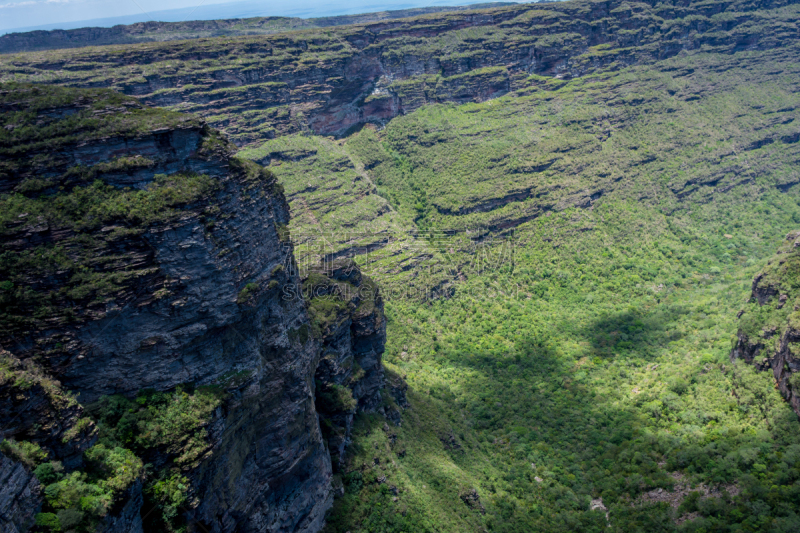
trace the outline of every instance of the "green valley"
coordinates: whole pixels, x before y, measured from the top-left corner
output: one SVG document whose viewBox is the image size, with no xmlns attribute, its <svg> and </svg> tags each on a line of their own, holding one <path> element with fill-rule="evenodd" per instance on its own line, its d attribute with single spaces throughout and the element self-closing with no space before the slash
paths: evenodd
<svg viewBox="0 0 800 533">
<path fill-rule="evenodd" d="M 154 124 L 202 131 L 204 159 L 215 148 L 237 175 L 254 172 L 269 189 L 241 194 L 250 206 L 271 195 L 285 196 L 291 219 L 266 223 L 291 256 L 259 278 L 249 263 L 235 263 L 238 296 L 224 305 L 267 309 L 258 327 L 275 325 L 291 311 L 278 310 L 279 288 L 294 279 L 339 296 L 305 296 L 311 322 L 301 316 L 259 356 L 268 369 L 284 369 L 269 350 L 309 350 L 316 341 L 333 375 L 286 373 L 259 389 L 273 395 L 289 382 L 309 382 L 316 399 L 334 498 L 322 524 L 272 522 L 265 531 L 323 531 L 329 533 L 516 532 L 800 532 L 800 378 L 797 245 L 800 221 L 800 7 L 792 2 L 699 1 L 652 3 L 571 0 L 557 4 L 508 6 L 269 35 L 32 52 L 0 56 L 2 80 L 71 87 L 109 87 L 169 112 L 137 108 L 128 97 L 108 104 L 129 106 L 137 124 L 114 118 L 88 139 L 157 135 Z M 153 446 L 169 447 L 169 469 L 147 476 L 147 504 L 163 512 L 158 531 L 252 531 L 230 514 L 213 522 L 200 503 L 204 482 L 235 492 L 223 468 L 205 471 L 202 461 L 222 456 L 239 476 L 246 452 L 214 432 L 247 432 L 248 416 L 210 415 L 254 401 L 246 384 L 218 373 L 191 386 L 168 384 L 107 396 L 86 411 L 98 425 L 99 444 L 115 451 L 86 462 L 129 460 L 137 469 L 162 468 Z M 86 189 L 54 190 L 70 183 L 64 176 L 40 183 L 32 173 L 61 160 L 56 155 L 22 161 L 15 151 L 55 137 L 72 147 L 74 123 L 52 132 L 40 116 L 20 110 L 0 133 L 3 176 L 24 175 L 25 181 L 0 187 L 4 229 L 25 212 L 100 232 L 100 226 L 135 216 L 137 226 L 201 214 L 197 231 L 220 247 L 217 262 L 244 249 L 221 242 L 261 230 L 238 228 L 217 234 L 213 224 L 233 224 L 221 186 L 174 166 L 141 191 L 114 191 L 98 179 L 166 164 L 156 157 L 137 166 L 79 168 Z M 18 304 L 9 291 L 31 282 L 7 255 L 0 287 L 5 312 Z M 384 352 L 379 395 L 363 394 L 372 375 L 366 353 Z M 292 424 L 270 453 L 283 458 L 306 430 Z M 21 441 L 0 450 L 22 463 L 45 464 Z M 181 415 L 177 398 L 196 403 L 182 425 L 160 420 Z M 73 200 L 88 212 L 53 202 L 85 190 L 101 196 Z M 356 286 L 380 292 L 349 301 L 341 293 Z M 49 299 L 60 307 L 81 303 L 63 291 Z M 39 364 L 53 357 L 26 343 Z M 222 141 L 204 121 L 228 134 L 235 145 Z M 220 209 L 196 207 L 218 194 Z M 257 371 L 239 361 L 229 371 Z M 185 440 L 170 444 L 170 430 Z"/>
<path fill-rule="evenodd" d="M 348 154 L 353 168 L 363 166 L 370 181 L 346 181 L 332 200 L 307 189 L 293 198 L 292 233 L 313 235 L 312 214 L 323 215 L 328 233 L 345 235 L 353 227 L 341 198 L 356 198 L 355 182 L 392 206 L 354 215 L 359 221 L 388 220 L 377 234 L 407 236 L 403 222 L 417 225 L 418 247 L 432 250 L 427 261 L 447 268 L 453 295 L 448 298 L 394 298 L 388 304 L 389 330 L 386 360 L 409 381 L 411 405 L 400 428 L 386 430 L 378 418 L 364 416 L 355 453 L 342 474 L 348 492 L 335 505 L 329 531 L 398 531 L 605 531 L 609 524 L 614 531 L 791 531 L 796 528 L 797 419 L 773 388 L 772 376 L 729 358 L 739 310 L 748 298 L 750 280 L 800 218 L 795 184 L 800 180 L 796 118 L 798 65 L 781 51 L 769 62 L 765 53 L 724 56 L 703 53 L 663 62 L 660 69 L 639 67 L 567 81 L 530 80 L 530 87 L 486 103 L 427 107 L 393 121 L 381 132 L 368 127 L 338 142 L 318 140 L 314 151 L 295 148 L 294 158 L 262 159 L 290 141 L 276 140 L 241 154 L 268 164 L 290 192 L 317 172 L 306 169 L 334 153 Z M 384 288 L 407 284 L 398 274 L 373 267 L 370 272 Z M 653 493 L 672 490 L 685 484 L 684 496 L 660 503 Z M 486 514 L 469 505 L 463 495 L 475 489 Z M 371 268 L 375 252 L 360 254 L 364 268 Z M 308 145 L 314 137 L 297 137 L 292 146 Z M 610 513 L 589 509 L 600 498 Z M 431 271 L 422 263 L 415 271 L 422 280 Z M 339 171 L 320 175 L 328 184 Z M 492 238 L 476 248 L 474 238 Z"/>
</svg>

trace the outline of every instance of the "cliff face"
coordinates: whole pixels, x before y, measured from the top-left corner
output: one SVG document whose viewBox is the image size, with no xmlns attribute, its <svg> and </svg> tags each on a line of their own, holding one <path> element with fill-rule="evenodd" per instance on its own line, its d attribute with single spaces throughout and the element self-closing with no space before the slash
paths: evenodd
<svg viewBox="0 0 800 533">
<path fill-rule="evenodd" d="M 107 91 L 87 91 L 14 85 L 0 89 L 3 120 L 0 142 L 0 185 L 2 209 L 0 282 L 3 357 L 1 386 L 5 447 L 28 468 L 23 476 L 18 462 L 4 459 L 3 474 L 19 481 L 1 495 L 16 527 L 23 531 L 41 497 L 27 476 L 34 467 L 51 495 L 66 483 L 106 490 L 106 499 L 94 514 L 76 510 L 62 499 L 44 499 L 44 519 L 78 523 L 83 530 L 137 531 L 158 527 L 155 519 L 187 521 L 209 531 L 318 531 L 331 501 L 331 466 L 315 408 L 315 377 L 322 342 L 313 335 L 298 277 L 288 236 L 289 209 L 275 177 L 258 165 L 232 158 L 232 145 L 196 118 L 142 108 L 135 100 Z M 367 375 L 346 385 L 364 408 L 372 406 L 382 384 L 382 307 L 372 309 L 372 322 L 355 320 L 353 342 L 337 345 L 342 355 L 361 361 Z M 179 487 L 179 503 L 171 503 L 160 496 L 170 482 Z M 134 475 L 124 476 L 113 466 L 124 459 Z M 157 474 L 143 472 L 142 460 L 154 464 Z"/>
<path fill-rule="evenodd" d="M 30 471 L 20 463 L 0 454 L 0 525 L 3 531 L 9 533 L 21 533 L 27 530 L 34 522 L 34 516 L 41 505 L 40 484 Z"/>
<path fill-rule="evenodd" d="M 253 17 L 242 19 L 199 20 L 179 22 L 151 21 L 111 27 L 88 27 L 65 30 L 35 31 L 10 33 L 0 36 L 0 53 L 10 53 L 52 49 L 176 40 L 224 36 L 257 35 L 268 35 L 288 31 L 381 21 L 447 11 L 460 11 L 492 6 L 514 5 L 510 2 L 494 2 L 480 5 L 428 7 L 307 19 L 280 17 Z"/>
<path fill-rule="evenodd" d="M 303 292 L 309 302 L 312 334 L 322 340 L 321 358 L 315 376 L 317 389 L 316 404 L 322 419 L 322 427 L 335 468 L 340 463 L 350 439 L 354 414 L 357 410 L 376 411 L 380 406 L 384 375 L 381 359 L 386 339 L 386 326 L 383 310 L 383 301 L 374 282 L 360 272 L 355 263 L 348 259 L 337 259 L 312 271 L 304 281 Z"/>
<path fill-rule="evenodd" d="M 271 36 L 210 39 L 184 43 L 167 43 L 35 53 L 6 56 L 0 74 L 73 86 L 113 87 L 153 105 L 197 112 L 208 118 L 210 124 L 224 129 L 238 146 L 247 145 L 280 134 L 309 130 L 323 135 L 342 134 L 358 124 L 370 122 L 382 124 L 396 115 L 408 113 L 427 103 L 480 101 L 498 96 L 526 85 L 531 74 L 562 78 L 576 77 L 601 68 L 617 68 L 672 57 L 685 50 L 704 50 L 728 53 L 744 50 L 773 48 L 797 39 L 797 9 L 794 0 L 760 0 L 756 2 L 640 2 L 579 0 L 545 4 L 525 4 L 491 9 L 426 15 L 422 17 L 345 26 L 324 33 L 310 30 Z"/>
<path fill-rule="evenodd" d="M 796 413 L 800 416 L 800 352 L 800 231 L 793 231 L 787 235 L 777 254 L 759 274 L 754 278 L 750 301 L 740 313 L 740 326 L 731 356 L 732 360 L 741 359 L 761 370 L 772 370 L 777 387 Z"/>
</svg>

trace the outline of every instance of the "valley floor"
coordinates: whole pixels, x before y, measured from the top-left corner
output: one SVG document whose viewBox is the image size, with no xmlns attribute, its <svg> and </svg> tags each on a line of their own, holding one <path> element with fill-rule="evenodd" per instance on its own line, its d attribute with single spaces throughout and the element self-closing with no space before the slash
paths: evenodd
<svg viewBox="0 0 800 533">
<path fill-rule="evenodd" d="M 737 328 L 737 313 L 749 296 L 751 281 L 786 233 L 800 223 L 797 127 L 797 66 L 784 51 L 734 56 L 705 54 L 568 81 L 531 79 L 530 88 L 487 103 L 428 107 L 393 121 L 382 131 L 365 128 L 342 141 L 300 136 L 278 138 L 241 154 L 269 165 L 284 184 L 293 209 L 292 233 L 302 241 L 324 234 L 327 253 L 355 253 L 388 295 L 388 367 L 408 380 L 410 406 L 398 428 L 373 415 L 361 415 L 349 460 L 339 473 L 346 489 L 328 520 L 329 532 L 515 531 L 796 531 L 800 526 L 800 425 L 775 388 L 772 376 L 728 359 Z M 427 297 L 403 297 L 415 285 L 437 288 Z"/>
</svg>

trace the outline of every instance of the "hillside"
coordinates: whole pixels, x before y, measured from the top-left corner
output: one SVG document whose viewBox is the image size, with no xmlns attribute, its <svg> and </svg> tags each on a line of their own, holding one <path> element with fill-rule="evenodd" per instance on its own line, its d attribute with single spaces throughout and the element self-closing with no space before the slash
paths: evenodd
<svg viewBox="0 0 800 533">
<path fill-rule="evenodd" d="M 0 80 L 43 82 L 85 87 L 108 87 L 139 98 L 145 104 L 201 114 L 212 126 L 224 130 L 239 147 L 279 135 L 307 131 L 327 135 L 341 135 L 362 123 L 383 124 L 393 117 L 409 113 L 428 103 L 481 101 L 527 86 L 530 73 L 568 79 L 597 70 L 665 59 L 685 51 L 700 50 L 724 53 L 789 46 L 797 40 L 797 5 L 783 0 L 714 2 L 631 4 L 617 0 L 610 2 L 591 1 L 526 4 L 495 9 L 434 14 L 409 19 L 286 33 L 273 36 L 202 39 L 189 42 L 174 42 L 50 51 L 23 55 L 4 55 L 0 64 Z"/>
<path fill-rule="evenodd" d="M 258 165 L 233 157 L 233 145 L 197 117 L 143 107 L 135 99 L 108 91 L 11 84 L 0 86 L 0 244 L 0 422 L 2 429 L 0 503 L 2 531 L 27 531 L 34 522 L 40 531 L 104 531 L 110 533 L 183 531 L 193 523 L 214 531 L 254 531 L 267 521 L 272 531 L 319 530 L 331 501 L 331 460 L 343 455 L 350 438 L 354 412 L 392 408 L 391 392 L 382 392 L 385 325 L 381 295 L 373 283 L 348 261 L 317 266 L 310 279 L 300 279 L 288 234 L 289 210 L 276 177 Z"/>
<path fill-rule="evenodd" d="M 762 370 L 772 370 L 778 389 L 794 410 L 800 417 L 800 381 L 794 374 L 800 371 L 800 364 L 797 360 L 797 343 L 800 338 L 798 331 L 798 322 L 800 306 L 796 301 L 798 266 L 797 245 L 800 234 L 795 231 L 788 234 L 778 252 L 754 278 L 751 297 L 744 309 L 739 312 L 740 326 L 737 336 L 737 341 L 731 353 L 731 360 L 742 359 Z"/>
<path fill-rule="evenodd" d="M 416 8 L 359 14 L 322 17 L 307 19 L 292 17 L 260 17 L 214 20 L 196 20 L 180 22 L 145 22 L 109 27 L 90 27 L 67 30 L 41 30 L 11 33 L 0 36 L 0 54 L 116 44 L 128 44 L 217 37 L 232 37 L 246 35 L 267 35 L 296 30 L 353 24 L 360 24 L 448 11 L 457 11 L 515 4 L 512 2 L 495 2 L 483 4 L 474 4 L 470 6 L 448 6 Z"/>
<path fill-rule="evenodd" d="M 2 56 L 0 76 L 53 86 L 113 88 L 161 110 L 171 120 L 201 121 L 173 111 L 190 110 L 229 133 L 242 163 L 259 165 L 282 186 L 291 216 L 287 224 L 300 277 L 333 301 L 307 298 L 308 326 L 326 359 L 314 373 L 322 417 L 321 434 L 330 450 L 333 505 L 325 518 L 325 533 L 422 532 L 794 532 L 800 528 L 800 436 L 793 373 L 796 232 L 800 222 L 800 36 L 797 4 L 775 1 L 631 2 L 574 0 L 555 4 L 510 6 L 274 35 L 62 50 Z M 369 378 L 370 363 L 349 364 L 338 324 L 356 337 L 385 338 L 385 378 Z M 384 386 L 380 401 L 360 401 L 361 410 L 339 394 L 352 375 Z M 364 304 L 346 297 L 354 286 L 371 292 L 376 283 L 382 296 Z M 366 349 L 356 338 L 351 349 L 373 361 L 383 347 Z M 316 531 L 320 521 L 294 530 Z"/>
</svg>

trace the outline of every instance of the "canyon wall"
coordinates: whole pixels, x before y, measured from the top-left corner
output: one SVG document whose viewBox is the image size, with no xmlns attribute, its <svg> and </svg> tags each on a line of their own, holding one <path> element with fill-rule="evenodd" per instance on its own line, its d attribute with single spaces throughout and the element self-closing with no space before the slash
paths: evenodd
<svg viewBox="0 0 800 533">
<path fill-rule="evenodd" d="M 800 277 L 800 231 L 793 231 L 788 234 L 776 255 L 754 279 L 750 299 L 739 315 L 740 325 L 735 343 L 730 355 L 731 360 L 741 359 L 763 371 L 772 371 L 779 391 L 800 417 L 800 347 Z"/>
<path fill-rule="evenodd" d="M 69 476 L 85 471 L 94 479 L 88 460 L 107 440 L 112 427 L 102 415 L 109 398 L 134 398 L 142 404 L 155 393 L 174 394 L 163 409 L 173 409 L 181 400 L 196 401 L 204 390 L 214 402 L 202 419 L 185 431 L 173 429 L 176 443 L 163 439 L 133 449 L 159 471 L 180 472 L 187 498 L 177 511 L 193 527 L 211 531 L 318 531 L 332 502 L 330 457 L 315 408 L 315 388 L 329 386 L 318 368 L 322 346 L 330 343 L 310 321 L 288 233 L 289 210 L 281 188 L 272 174 L 259 165 L 231 157 L 235 147 L 196 117 L 143 108 L 136 100 L 108 91 L 10 85 L 0 88 L 4 137 L 0 146 L 0 188 L 3 192 L 1 290 L 2 398 L 3 443 L 13 458 L 3 458 L 2 475 L 10 480 L 0 497 L 9 526 L 24 531 L 42 504 L 41 486 L 29 472 L 47 460 Z M 358 305 L 345 309 L 348 332 L 337 334 L 336 350 L 343 359 L 356 359 L 364 371 L 341 385 L 358 402 L 355 409 L 374 409 L 383 386 L 381 359 L 385 335 L 380 297 L 373 288 L 370 312 L 361 317 Z M 117 491 L 111 509 L 98 513 L 98 529 L 111 532 L 142 531 L 142 494 L 153 494 L 152 473 L 143 472 Z M 67 508 L 48 500 L 61 521 L 68 519 Z M 347 427 L 336 453 L 340 455 L 348 438 Z M 188 408 L 181 418 L 196 415 Z M 362 279 L 354 266 L 349 273 Z"/>
<path fill-rule="evenodd" d="M 524 4 L 490 9 L 444 13 L 333 28 L 324 32 L 309 30 L 269 36 L 204 39 L 190 42 L 149 43 L 124 47 L 112 46 L 3 56 L 0 74 L 4 78 L 86 87 L 112 87 L 151 105 L 196 112 L 206 117 L 210 124 L 224 130 L 238 146 L 260 142 L 278 135 L 306 130 L 325 135 L 342 135 L 364 123 L 384 124 L 396 115 L 408 113 L 428 103 L 484 101 L 529 85 L 531 75 L 569 79 L 600 69 L 612 69 L 664 59 L 686 51 L 702 50 L 725 53 L 774 48 L 797 38 L 797 3 L 792 0 L 760 0 L 756 2 L 640 2 L 576 0 L 544 4 Z"/>
</svg>

